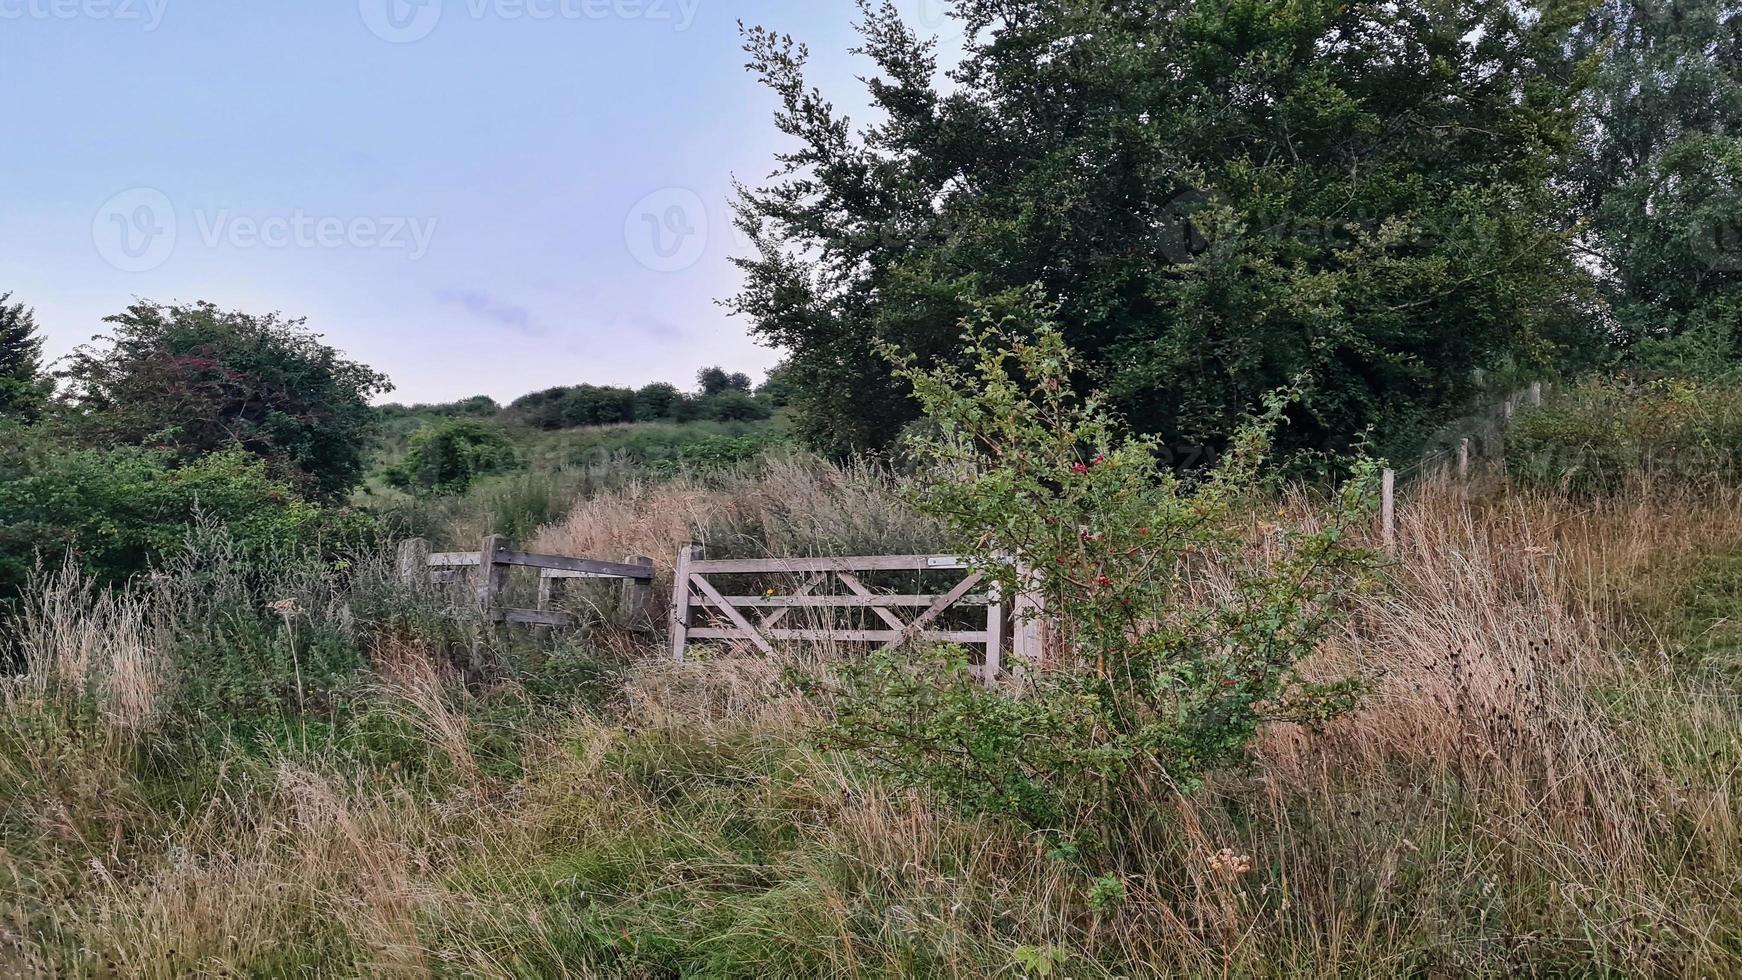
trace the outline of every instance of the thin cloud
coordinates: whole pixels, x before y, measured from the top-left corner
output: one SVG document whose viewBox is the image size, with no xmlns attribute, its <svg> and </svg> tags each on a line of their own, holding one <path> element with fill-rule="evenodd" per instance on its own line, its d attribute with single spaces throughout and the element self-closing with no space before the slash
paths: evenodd
<svg viewBox="0 0 1742 980">
<path fill-rule="evenodd" d="M 483 291 L 443 289 L 435 295 L 441 303 L 460 307 L 477 316 L 529 336 L 539 336 L 546 332 L 543 327 L 534 324 L 530 311 L 523 306 L 502 302 Z"/>
</svg>

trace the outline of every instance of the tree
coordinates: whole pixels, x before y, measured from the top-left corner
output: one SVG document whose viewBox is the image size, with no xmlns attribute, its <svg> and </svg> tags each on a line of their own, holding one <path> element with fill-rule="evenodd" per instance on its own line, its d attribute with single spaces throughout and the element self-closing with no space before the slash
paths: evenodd
<svg viewBox="0 0 1742 980">
<path fill-rule="evenodd" d="M 635 418 L 640 421 L 652 421 L 674 417 L 677 411 L 677 406 L 682 396 L 674 385 L 662 382 L 650 384 L 636 391 L 635 404 Z"/>
<path fill-rule="evenodd" d="M 272 475 L 316 499 L 337 499 L 353 488 L 362 476 L 373 417 L 369 399 L 392 389 L 384 376 L 345 357 L 304 328 L 305 321 L 219 310 L 214 304 L 164 305 L 142 302 L 107 320 L 114 332 L 76 350 L 62 376 L 69 381 L 68 399 L 80 423 L 99 441 L 161 449 L 183 463 L 236 446 L 263 460 Z"/>
<path fill-rule="evenodd" d="M 788 364 L 784 362 L 769 371 L 763 384 L 756 388 L 755 393 L 777 408 L 784 407 L 792 400 L 794 389 Z"/>
<path fill-rule="evenodd" d="M 22 303 L 7 305 L 12 293 L 0 294 L 0 419 L 28 423 L 38 420 L 46 407 L 52 391 L 52 380 L 43 372 L 41 364 L 43 341 L 37 331 L 33 311 Z"/>
<path fill-rule="evenodd" d="M 770 404 L 736 388 L 730 388 L 702 399 L 699 404 L 702 417 L 716 421 L 758 421 L 772 417 L 772 408 Z"/>
<path fill-rule="evenodd" d="M 741 188 L 735 210 L 756 254 L 739 261 L 746 283 L 732 304 L 766 343 L 788 349 L 799 432 L 833 450 L 880 449 L 918 414 L 906 383 L 892 376 L 874 348 L 887 341 L 931 364 L 960 358 L 957 323 L 973 308 L 1017 310 L 1038 284 L 1086 361 L 1079 384 L 1097 380 L 1140 430 L 1191 443 L 1220 441 L 1267 392 L 1298 380 L 1304 388 L 1284 437 L 1313 445 L 1372 426 L 1400 440 L 1466 399 L 1474 368 L 1509 357 L 1540 365 L 1564 345 L 1586 340 L 1563 302 L 1579 282 L 1547 183 L 1570 139 L 1573 87 L 1561 49 L 1568 23 L 1558 13 L 1495 0 L 1407 0 L 1399 4 L 1269 0 L 1127 3 L 1044 0 L 958 0 L 953 9 L 968 45 L 947 89 L 938 85 L 936 48 L 904 25 L 893 4 L 863 0 L 862 50 L 877 70 L 866 84 L 880 121 L 858 130 L 805 80 L 806 48 L 759 27 L 745 33 L 752 67 L 779 98 L 776 127 L 796 142 L 769 186 Z"/>
<path fill-rule="evenodd" d="M 438 494 L 461 493 L 480 477 L 512 468 L 519 461 L 513 442 L 498 425 L 473 419 L 457 418 L 421 428 L 410 437 L 406 456 L 386 472 L 387 481 L 393 486 Z"/>
<path fill-rule="evenodd" d="M 699 370 L 696 380 L 701 393 L 704 397 L 715 395 L 728 390 L 735 390 L 749 393 L 753 384 L 748 375 L 741 372 L 729 373 L 720 367 L 714 366 Z"/>
<path fill-rule="evenodd" d="M 1587 225 L 1580 242 L 1598 266 L 1598 279 L 1618 339 L 1644 356 L 1701 368 L 1733 369 L 1742 353 L 1742 5 L 1732 0 L 1677 0 L 1673 3 L 1604 0 L 1594 6 L 1572 37 L 1571 52 L 1595 68 L 1584 98 L 1570 182 L 1579 214 Z"/>
</svg>

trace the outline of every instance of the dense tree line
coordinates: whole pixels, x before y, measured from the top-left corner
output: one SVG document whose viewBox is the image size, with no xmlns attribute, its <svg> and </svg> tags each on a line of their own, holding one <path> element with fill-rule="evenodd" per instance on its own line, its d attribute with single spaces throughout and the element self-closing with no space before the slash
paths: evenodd
<svg viewBox="0 0 1742 980">
<path fill-rule="evenodd" d="M 794 143 L 770 184 L 740 190 L 738 221 L 757 246 L 733 306 L 765 341 L 787 349 L 798 426 L 816 444 L 842 451 L 886 448 L 918 411 L 879 350 L 885 343 L 933 363 L 962 357 L 959 323 L 972 311 L 1056 318 L 1088 361 L 1082 381 L 1105 388 L 1132 422 L 1171 441 L 1217 443 L 1271 390 L 1300 387 L 1286 438 L 1319 446 L 1373 429 L 1386 444 L 1403 445 L 1469 401 L 1479 367 L 1543 374 L 1580 369 L 1684 336 L 1732 361 L 1737 321 L 1737 4 L 1721 0 L 1668 5 L 1442 0 L 1376 2 L 957 0 L 952 11 L 968 40 L 960 62 L 941 79 L 935 44 L 906 26 L 896 5 L 860 0 L 872 124 L 856 127 L 806 80 L 806 47 L 770 29 L 745 31 L 752 68 L 778 97 L 776 124 Z"/>
<path fill-rule="evenodd" d="M 555 387 L 520 397 L 508 405 L 506 415 L 510 420 L 546 430 L 650 421 L 755 421 L 770 418 L 778 403 L 773 389 L 755 390 L 748 374 L 728 372 L 716 366 L 702 369 L 697 375 L 697 390 L 693 394 L 682 392 L 669 383 L 654 383 L 639 389 L 590 385 Z"/>
</svg>

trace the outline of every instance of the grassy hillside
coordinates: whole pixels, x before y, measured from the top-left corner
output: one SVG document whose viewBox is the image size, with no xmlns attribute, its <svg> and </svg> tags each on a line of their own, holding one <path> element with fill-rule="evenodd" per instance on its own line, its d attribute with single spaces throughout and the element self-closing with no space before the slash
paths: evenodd
<svg viewBox="0 0 1742 980">
<path fill-rule="evenodd" d="M 784 412 L 761 421 L 661 421 L 547 430 L 516 424 L 493 413 L 482 416 L 486 424 L 500 426 L 514 445 L 517 461 L 504 472 L 483 477 L 459 493 L 429 493 L 392 487 L 388 473 L 403 460 L 414 433 L 454 418 L 451 412 L 439 410 L 395 410 L 385 414 L 371 472 L 353 501 L 384 516 L 399 534 L 428 537 L 450 547 L 470 546 L 488 532 L 523 537 L 566 513 L 576 502 L 598 491 L 637 481 L 670 479 L 685 474 L 703 474 L 745 463 L 789 443 L 789 422 Z"/>
</svg>

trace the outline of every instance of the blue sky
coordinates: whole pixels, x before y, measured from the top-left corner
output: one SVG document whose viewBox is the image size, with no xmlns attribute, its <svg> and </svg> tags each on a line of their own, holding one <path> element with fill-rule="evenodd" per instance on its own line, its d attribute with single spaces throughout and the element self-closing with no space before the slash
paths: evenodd
<svg viewBox="0 0 1742 980">
<path fill-rule="evenodd" d="M 504 399 L 555 384 L 685 382 L 708 363 L 759 373 L 779 359 L 715 304 L 738 286 L 729 256 L 742 247 L 727 218 L 732 176 L 760 182 L 783 142 L 772 126 L 773 97 L 743 70 L 738 20 L 780 28 L 812 44 L 816 79 L 845 108 L 859 105 L 849 0 L 0 0 L 0 85 L 7 94 L 0 160 L 0 289 L 34 306 L 55 356 L 88 339 L 136 296 L 163 301 L 208 299 L 227 307 L 302 315 L 333 344 L 392 376 L 398 401 L 441 401 L 481 393 Z M 938 0 L 902 0 L 913 22 L 945 28 Z"/>
</svg>

